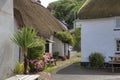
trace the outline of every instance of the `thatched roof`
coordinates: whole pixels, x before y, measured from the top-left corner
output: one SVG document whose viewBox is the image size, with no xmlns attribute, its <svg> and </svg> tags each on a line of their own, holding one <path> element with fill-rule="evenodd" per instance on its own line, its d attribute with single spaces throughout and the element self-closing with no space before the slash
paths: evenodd
<svg viewBox="0 0 120 80">
<path fill-rule="evenodd" d="M 17 22 L 19 26 L 31 26 L 37 29 L 38 31 L 39 29 L 39 35 L 40 35 L 46 38 L 50 37 L 50 34 L 51 36 L 54 32 L 64 30 L 64 28 L 62 26 L 52 14 L 45 8 L 41 5 L 37 3 L 33 2 L 30 0 L 14 0 L 14 15 Z"/>
<path fill-rule="evenodd" d="M 80 10 L 79 14 L 78 15 L 79 18 L 82 19 L 89 19 L 102 18 L 109 17 L 120 16 L 120 0 L 87 0 L 86 2 Z"/>
</svg>

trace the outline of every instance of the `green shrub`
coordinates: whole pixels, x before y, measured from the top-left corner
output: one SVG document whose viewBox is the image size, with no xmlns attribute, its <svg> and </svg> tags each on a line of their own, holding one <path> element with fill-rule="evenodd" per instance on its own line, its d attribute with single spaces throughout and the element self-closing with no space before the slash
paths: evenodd
<svg viewBox="0 0 120 80">
<path fill-rule="evenodd" d="M 45 42 L 42 38 L 38 39 L 40 40 L 40 46 L 31 48 L 28 49 L 28 53 L 27 58 L 29 59 L 29 63 L 30 71 L 30 72 L 34 72 L 35 71 L 34 66 L 34 64 L 32 63 L 30 63 L 31 60 L 35 60 L 38 61 L 42 59 L 43 59 L 43 54 L 45 51 Z"/>
<path fill-rule="evenodd" d="M 40 46 L 31 48 L 28 49 L 28 55 L 27 56 L 29 60 L 34 59 L 40 59 L 38 60 L 42 59 L 43 54 L 45 51 L 45 41 L 41 38 L 39 39 L 41 43 L 40 42 Z"/>
<path fill-rule="evenodd" d="M 54 58 L 57 59 L 58 59 L 59 53 L 60 52 L 54 52 L 53 55 Z"/>
<path fill-rule="evenodd" d="M 75 55 L 78 57 L 81 57 L 81 52 L 79 52 Z"/>
<path fill-rule="evenodd" d="M 95 68 L 103 67 L 104 65 L 104 56 L 101 54 L 97 52 L 93 53 L 89 56 L 89 63 L 90 61 L 89 65 L 90 67 Z"/>
<path fill-rule="evenodd" d="M 79 27 L 80 28 L 76 28 L 73 34 L 74 40 L 74 49 L 79 52 L 81 51 L 81 28 Z"/>
<path fill-rule="evenodd" d="M 45 49 L 45 47 L 46 46 L 42 45 L 41 46 L 28 49 L 28 56 L 29 62 L 30 72 L 34 72 L 35 71 L 34 67 L 34 63 L 30 63 L 30 61 L 35 59 L 37 61 L 41 60 L 43 58 L 43 54 Z"/>
<path fill-rule="evenodd" d="M 59 52 L 54 52 L 53 55 L 58 56 L 59 56 Z"/>
<path fill-rule="evenodd" d="M 63 42 L 66 43 L 71 44 L 69 45 L 74 45 L 74 41 L 73 37 L 70 33 L 66 31 L 67 32 L 58 31 L 60 32 L 56 32 L 55 37 L 56 37 Z"/>
<path fill-rule="evenodd" d="M 40 47 L 36 47 L 28 49 L 28 57 L 29 61 L 31 59 L 42 59 L 42 57 L 44 50 L 43 52 L 44 47 L 42 46 L 38 46 Z"/>
<path fill-rule="evenodd" d="M 15 73 L 13 74 L 23 74 L 24 72 L 24 67 L 23 63 L 17 62 L 15 68 L 13 72 Z"/>
</svg>

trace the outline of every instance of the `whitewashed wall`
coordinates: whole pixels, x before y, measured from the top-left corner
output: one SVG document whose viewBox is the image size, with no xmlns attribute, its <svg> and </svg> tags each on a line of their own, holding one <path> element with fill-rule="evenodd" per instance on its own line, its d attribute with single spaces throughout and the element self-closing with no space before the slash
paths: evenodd
<svg viewBox="0 0 120 80">
<path fill-rule="evenodd" d="M 55 52 L 59 52 L 59 56 L 64 56 L 64 45 L 61 41 L 54 37 L 54 39 L 52 39 L 56 42 L 54 43 L 53 44 L 53 54 Z"/>
<path fill-rule="evenodd" d="M 65 51 L 64 51 L 65 56 L 68 56 L 68 44 L 64 43 L 64 47 L 63 47 Z M 65 48 L 64 47 L 65 47 Z"/>
<path fill-rule="evenodd" d="M 14 45 L 10 39 L 10 37 L 14 31 L 14 25 L 13 10 L 13 0 L 0 0 L 0 80 L 4 80 L 4 79 L 12 74 L 12 71 L 14 67 L 15 63 L 18 58 L 18 50 L 16 46 Z"/>
<path fill-rule="evenodd" d="M 55 41 L 55 43 L 53 43 L 53 54 L 54 52 L 59 52 L 59 56 L 65 56 L 65 55 L 68 55 L 68 44 L 65 44 L 66 45 L 66 48 L 65 49 L 67 50 L 64 52 L 64 43 L 61 42 L 61 41 L 54 37 L 53 39 Z M 65 52 L 66 52 L 66 53 Z"/>
<path fill-rule="evenodd" d="M 96 19 L 80 20 L 81 28 L 82 28 L 81 31 L 81 46 L 82 60 L 81 58 L 82 62 L 88 62 L 88 57 L 91 53 L 95 52 L 99 52 L 103 54 L 105 56 L 105 60 L 107 63 L 110 59 L 109 60 L 109 56 L 115 55 L 116 49 L 116 39 L 120 39 L 120 31 L 114 31 L 116 24 L 116 17 L 112 17 L 114 18 L 108 18 Z"/>
<path fill-rule="evenodd" d="M 49 53 L 53 55 L 53 49 L 54 39 L 53 41 L 54 36 L 52 34 L 48 40 L 50 41 L 48 41 L 49 47 Z"/>
</svg>

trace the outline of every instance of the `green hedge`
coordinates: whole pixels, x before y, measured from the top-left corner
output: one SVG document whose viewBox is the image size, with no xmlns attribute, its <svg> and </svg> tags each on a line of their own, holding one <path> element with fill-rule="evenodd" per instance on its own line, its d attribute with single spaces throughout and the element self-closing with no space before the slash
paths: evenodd
<svg viewBox="0 0 120 80">
<path fill-rule="evenodd" d="M 38 39 L 40 40 L 40 46 L 31 48 L 28 49 L 28 55 L 27 55 L 29 60 L 32 59 L 41 59 L 43 54 L 45 51 L 45 42 L 42 38 Z"/>
<path fill-rule="evenodd" d="M 74 45 L 74 41 L 73 37 L 70 33 L 66 31 L 65 32 L 59 31 L 61 32 L 56 32 L 55 37 L 56 37 L 60 40 L 65 43 L 67 43 L 71 45 Z"/>
</svg>

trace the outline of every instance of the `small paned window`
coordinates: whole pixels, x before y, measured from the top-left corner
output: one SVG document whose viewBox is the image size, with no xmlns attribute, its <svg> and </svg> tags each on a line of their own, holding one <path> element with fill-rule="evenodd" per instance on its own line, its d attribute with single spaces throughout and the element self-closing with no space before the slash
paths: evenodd
<svg viewBox="0 0 120 80">
<path fill-rule="evenodd" d="M 116 19 L 116 28 L 120 28 L 120 19 Z"/>
<path fill-rule="evenodd" d="M 120 40 L 116 40 L 116 50 L 119 51 L 120 51 Z"/>
</svg>

